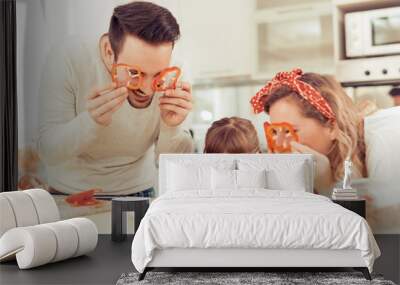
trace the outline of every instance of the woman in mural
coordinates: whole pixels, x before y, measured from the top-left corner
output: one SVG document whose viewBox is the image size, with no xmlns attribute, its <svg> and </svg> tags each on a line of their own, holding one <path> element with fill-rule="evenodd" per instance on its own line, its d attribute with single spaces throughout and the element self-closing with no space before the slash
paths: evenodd
<svg viewBox="0 0 400 285">
<path fill-rule="evenodd" d="M 376 230 L 387 232 L 400 231 L 400 192 L 397 186 L 400 182 L 400 153 L 398 149 L 400 142 L 400 129 L 398 125 L 400 121 L 400 108 L 396 107 L 380 111 L 368 117 L 362 117 L 350 98 L 346 94 L 338 82 L 331 76 L 326 76 L 314 73 L 303 73 L 298 68 L 290 72 L 280 72 L 252 98 L 251 102 L 256 113 L 264 111 L 269 114 L 271 123 L 285 122 L 292 126 L 298 139 L 290 142 L 291 152 L 298 153 L 313 153 L 316 163 L 316 169 L 315 188 L 318 193 L 329 195 L 334 185 L 343 179 L 345 158 L 350 158 L 353 166 L 352 179 L 368 178 L 365 193 L 360 193 L 367 198 L 368 202 L 367 216 L 370 223 Z"/>
</svg>

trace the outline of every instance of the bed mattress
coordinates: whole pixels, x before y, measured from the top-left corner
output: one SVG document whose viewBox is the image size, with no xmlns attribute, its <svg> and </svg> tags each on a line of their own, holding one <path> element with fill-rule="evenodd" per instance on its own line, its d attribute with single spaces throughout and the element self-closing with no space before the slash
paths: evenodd
<svg viewBox="0 0 400 285">
<path fill-rule="evenodd" d="M 222 191 L 210 193 L 194 190 L 178 192 L 168 192 L 156 199 L 151 205 L 137 230 L 132 245 L 132 261 L 136 269 L 141 273 L 152 260 L 156 250 L 177 248 L 182 249 L 315 249 L 350 250 L 359 250 L 366 266 L 371 272 L 375 259 L 381 254 L 366 220 L 360 216 L 334 203 L 326 197 L 306 192 L 294 191 L 283 191 L 263 189 L 249 189 L 237 191 Z"/>
</svg>

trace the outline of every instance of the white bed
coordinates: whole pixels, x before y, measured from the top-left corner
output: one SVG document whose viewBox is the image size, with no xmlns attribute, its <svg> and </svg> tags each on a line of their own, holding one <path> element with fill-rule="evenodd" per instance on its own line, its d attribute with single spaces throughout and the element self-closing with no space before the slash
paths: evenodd
<svg viewBox="0 0 400 285">
<path fill-rule="evenodd" d="M 360 268 L 368 279 L 374 262 L 380 253 L 367 222 L 360 216 L 339 206 L 323 196 L 312 194 L 313 184 L 313 161 L 311 155 L 249 155 L 245 154 L 235 155 L 226 154 L 206 155 L 169 154 L 160 156 L 159 181 L 159 189 L 161 196 L 153 202 L 141 223 L 135 235 L 132 246 L 132 261 L 137 270 L 142 273 L 141 279 L 149 269 L 157 267 L 306 267 L 349 267 Z M 263 173 L 259 170 L 266 171 L 266 187 L 258 187 Z M 222 180 L 233 173 L 235 186 Z M 198 170 L 192 177 L 190 171 Z M 213 174 L 209 175 L 210 166 Z"/>
</svg>

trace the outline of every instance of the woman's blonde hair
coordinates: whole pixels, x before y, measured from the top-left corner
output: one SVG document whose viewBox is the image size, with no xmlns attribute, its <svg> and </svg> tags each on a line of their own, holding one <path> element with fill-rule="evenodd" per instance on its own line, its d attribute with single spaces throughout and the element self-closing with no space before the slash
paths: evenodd
<svg viewBox="0 0 400 285">
<path fill-rule="evenodd" d="M 345 159 L 350 157 L 355 167 L 355 176 L 366 176 L 365 157 L 365 147 L 363 127 L 363 118 L 350 98 L 334 77 L 330 76 L 313 73 L 306 73 L 300 76 L 299 80 L 307 83 L 314 87 L 328 103 L 336 116 L 337 136 L 333 143 L 331 150 L 327 156 L 330 161 L 334 181 L 339 181 L 343 176 L 343 168 Z M 265 111 L 268 113 L 272 104 L 280 99 L 289 97 L 299 103 L 304 116 L 315 119 L 325 126 L 336 127 L 306 100 L 297 93 L 285 85 L 283 85 L 271 91 L 264 104 Z"/>
<path fill-rule="evenodd" d="M 260 152 L 259 142 L 256 129 L 249 120 L 237 117 L 232 117 L 228 118 L 223 118 L 217 121 L 213 122 L 212 126 L 208 130 L 206 135 L 204 153 L 255 153 Z"/>
</svg>

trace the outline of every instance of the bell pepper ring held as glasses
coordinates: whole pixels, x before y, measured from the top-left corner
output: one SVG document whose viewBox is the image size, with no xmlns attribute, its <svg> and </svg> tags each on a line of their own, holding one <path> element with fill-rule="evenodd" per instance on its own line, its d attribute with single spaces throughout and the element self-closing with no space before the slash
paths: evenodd
<svg viewBox="0 0 400 285">
<path fill-rule="evenodd" d="M 153 81 L 152 87 L 155 92 L 164 92 L 169 89 L 176 89 L 178 80 L 181 74 L 181 69 L 175 66 L 174 67 L 170 67 L 161 72 Z"/>
<path fill-rule="evenodd" d="M 290 142 L 293 141 L 299 142 L 299 137 L 294 128 L 290 123 L 284 122 L 274 123 L 264 122 L 264 129 L 268 146 L 268 147 L 272 153 L 288 153 L 292 152 Z"/>
<path fill-rule="evenodd" d="M 132 90 L 136 90 L 140 88 L 141 87 L 143 82 L 143 78 L 141 69 L 137 66 L 133 66 L 124 64 L 113 64 L 111 72 L 112 80 L 113 82 L 117 84 L 117 86 L 123 86 L 125 85 L 128 89 Z"/>
<path fill-rule="evenodd" d="M 133 66 L 125 64 L 113 64 L 111 72 L 112 80 L 118 86 L 125 86 L 131 90 L 137 90 L 141 88 L 143 84 L 143 74 L 139 66 Z M 159 74 L 154 78 L 151 85 L 154 92 L 164 92 L 169 89 L 176 89 L 178 80 L 181 74 L 181 68 L 174 66 L 165 69 Z"/>
</svg>

